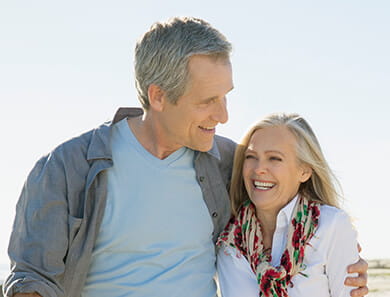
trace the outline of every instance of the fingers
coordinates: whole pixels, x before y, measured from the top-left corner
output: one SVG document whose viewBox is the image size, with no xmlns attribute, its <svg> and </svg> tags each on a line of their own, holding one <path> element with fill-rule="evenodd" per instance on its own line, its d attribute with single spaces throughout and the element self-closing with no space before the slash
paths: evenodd
<svg viewBox="0 0 390 297">
<path fill-rule="evenodd" d="M 368 263 L 364 260 L 360 258 L 358 262 L 355 263 L 348 266 L 348 273 L 359 273 L 359 275 L 362 274 L 366 274 L 368 269 Z"/>
<path fill-rule="evenodd" d="M 358 242 L 357 246 L 359 254 L 362 250 L 362 248 L 360 244 Z"/>
<path fill-rule="evenodd" d="M 345 285 L 355 287 L 365 287 L 367 284 L 367 273 L 361 273 L 363 274 L 359 274 L 359 276 L 355 277 L 347 277 L 344 283 Z"/>
<path fill-rule="evenodd" d="M 362 287 L 355 289 L 351 291 L 351 296 L 354 297 L 360 297 L 364 296 L 368 294 L 369 290 L 367 286 L 363 286 L 365 287 Z"/>
</svg>

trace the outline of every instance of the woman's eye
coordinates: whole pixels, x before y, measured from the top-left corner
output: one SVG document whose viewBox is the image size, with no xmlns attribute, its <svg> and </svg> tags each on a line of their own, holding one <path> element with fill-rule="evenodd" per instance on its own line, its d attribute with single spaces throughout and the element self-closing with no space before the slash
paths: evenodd
<svg viewBox="0 0 390 297">
<path fill-rule="evenodd" d="M 250 155 L 245 155 L 245 159 L 254 159 L 255 157 L 256 156 Z"/>
<path fill-rule="evenodd" d="M 282 161 L 282 159 L 278 157 L 270 157 L 270 160 L 273 161 Z"/>
</svg>

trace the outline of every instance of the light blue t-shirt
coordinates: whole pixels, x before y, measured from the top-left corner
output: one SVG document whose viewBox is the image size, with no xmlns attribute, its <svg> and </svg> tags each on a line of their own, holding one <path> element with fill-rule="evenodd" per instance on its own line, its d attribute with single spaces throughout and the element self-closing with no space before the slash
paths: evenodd
<svg viewBox="0 0 390 297">
<path fill-rule="evenodd" d="M 215 251 L 212 239 L 213 225 L 199 185 L 197 181 L 194 166 L 194 151 L 183 147 L 163 160 L 158 159 L 145 150 L 132 133 L 125 118 L 115 125 L 112 132 L 112 150 L 114 166 L 108 170 L 108 190 L 107 203 L 100 231 L 93 251 L 92 262 L 82 296 L 87 297 L 151 296 L 210 297 L 216 295 L 216 287 L 213 278 L 215 271 Z"/>
</svg>

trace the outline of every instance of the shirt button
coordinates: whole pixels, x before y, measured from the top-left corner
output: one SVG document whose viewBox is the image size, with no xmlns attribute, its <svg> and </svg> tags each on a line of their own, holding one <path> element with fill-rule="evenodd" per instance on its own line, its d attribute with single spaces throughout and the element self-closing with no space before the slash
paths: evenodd
<svg viewBox="0 0 390 297">
<path fill-rule="evenodd" d="M 199 179 L 200 182 L 203 182 L 205 178 L 204 176 L 200 176 Z"/>
<path fill-rule="evenodd" d="M 212 215 L 212 217 L 216 218 L 218 215 L 218 213 L 217 212 L 213 212 Z"/>
</svg>

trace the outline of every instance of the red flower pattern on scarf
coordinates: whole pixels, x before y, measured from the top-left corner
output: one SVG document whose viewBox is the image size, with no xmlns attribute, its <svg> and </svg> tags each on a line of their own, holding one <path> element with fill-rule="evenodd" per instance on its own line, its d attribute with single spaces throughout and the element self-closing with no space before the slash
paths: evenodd
<svg viewBox="0 0 390 297">
<path fill-rule="evenodd" d="M 300 196 L 294 208 L 290 226 L 288 232 L 288 239 L 286 248 L 281 258 L 280 266 L 276 267 L 271 266 L 270 261 L 270 256 L 264 253 L 260 223 L 255 215 L 255 210 L 254 206 L 249 200 L 244 203 L 239 212 L 236 218 L 232 218 L 220 236 L 217 243 L 218 246 L 225 245 L 236 248 L 241 254 L 245 256 L 257 278 L 260 288 L 260 292 L 259 296 L 272 297 L 288 297 L 287 289 L 288 285 L 292 285 L 291 278 L 300 272 L 304 269 L 303 263 L 305 248 L 317 229 L 320 212 L 318 202 L 310 201 Z"/>
</svg>

